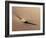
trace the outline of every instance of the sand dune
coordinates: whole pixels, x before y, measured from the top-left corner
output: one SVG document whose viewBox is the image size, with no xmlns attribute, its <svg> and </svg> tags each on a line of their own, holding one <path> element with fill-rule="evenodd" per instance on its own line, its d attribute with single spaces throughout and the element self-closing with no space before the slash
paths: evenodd
<svg viewBox="0 0 46 38">
<path fill-rule="evenodd" d="M 12 10 L 12 29 L 13 31 L 17 31 L 28 30 L 39 30 L 40 28 L 40 8 L 36 7 L 13 7 Z M 17 19 L 16 14 L 22 18 L 26 19 L 27 21 L 32 22 L 36 24 L 38 25 L 27 24 L 20 22 L 18 18 Z"/>
</svg>

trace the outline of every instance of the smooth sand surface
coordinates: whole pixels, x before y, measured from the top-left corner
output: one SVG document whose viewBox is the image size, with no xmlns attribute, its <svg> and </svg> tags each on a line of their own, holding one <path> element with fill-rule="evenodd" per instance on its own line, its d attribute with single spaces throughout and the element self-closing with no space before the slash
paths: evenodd
<svg viewBox="0 0 46 38">
<path fill-rule="evenodd" d="M 31 30 L 39 30 L 40 28 L 40 8 L 36 7 L 12 7 L 12 31 L 18 31 Z M 35 24 L 37 25 L 27 24 L 23 23 L 19 21 L 19 20 L 16 16 L 16 14 L 22 18 L 24 18 L 24 19 L 34 23 Z"/>
</svg>

